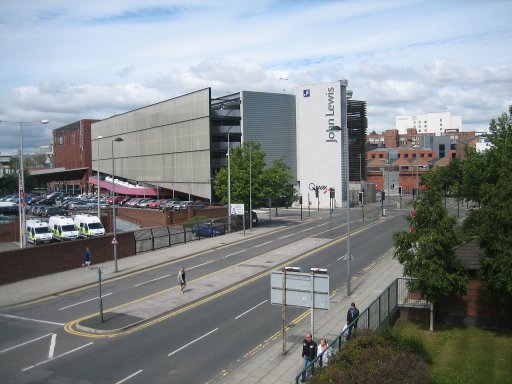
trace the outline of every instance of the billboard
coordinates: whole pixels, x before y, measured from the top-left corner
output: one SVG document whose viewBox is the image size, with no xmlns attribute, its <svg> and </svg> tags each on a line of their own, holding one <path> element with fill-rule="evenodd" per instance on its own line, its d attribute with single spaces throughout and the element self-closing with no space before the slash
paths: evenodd
<svg viewBox="0 0 512 384">
<path fill-rule="evenodd" d="M 329 208 L 331 203 L 330 196 L 330 190 L 335 190 L 335 206 L 341 206 L 342 167 L 341 160 L 342 139 L 343 131 L 331 131 L 332 127 L 344 127 L 346 116 L 346 80 L 326 83 L 301 85 L 295 89 L 296 103 L 297 143 L 297 178 L 300 183 L 300 193 L 303 198 L 303 205 L 310 205 L 311 209 L 322 208 Z M 318 197 L 315 195 L 318 188 Z"/>
</svg>

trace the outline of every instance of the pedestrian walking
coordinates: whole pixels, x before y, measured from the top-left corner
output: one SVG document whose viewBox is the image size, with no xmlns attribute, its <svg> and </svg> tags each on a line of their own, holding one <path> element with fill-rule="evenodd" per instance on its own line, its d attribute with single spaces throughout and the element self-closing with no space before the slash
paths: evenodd
<svg viewBox="0 0 512 384">
<path fill-rule="evenodd" d="M 90 265 L 91 261 L 92 254 L 91 253 L 89 249 L 90 248 L 86 248 L 86 249 L 83 255 L 83 260 L 82 267 L 86 267 L 88 269 Z"/>
<path fill-rule="evenodd" d="M 318 362 L 319 362 L 320 367 L 327 367 L 329 364 L 330 359 L 334 353 L 334 352 L 327 342 L 327 340 L 325 339 L 321 339 L 317 349 Z"/>
<path fill-rule="evenodd" d="M 359 316 L 359 311 L 356 306 L 354 302 L 353 303 L 352 301 L 351 306 L 347 312 L 347 316 L 346 321 L 347 319 L 347 325 L 349 328 L 347 335 L 347 339 L 350 339 L 353 330 L 357 328 L 357 324 L 358 320 L 357 319 Z"/>
<path fill-rule="evenodd" d="M 310 362 L 316 358 L 317 354 L 317 344 L 312 338 L 312 334 L 308 333 L 303 341 L 302 355 L 304 363 L 304 368 L 306 368 Z M 307 370 L 304 369 L 302 373 L 301 382 L 305 382 L 307 375 Z M 314 375 L 314 364 L 311 367 L 311 375 Z"/>
<path fill-rule="evenodd" d="M 178 281 L 178 283 L 180 286 L 180 293 L 183 294 L 184 294 L 184 290 L 186 286 L 186 274 L 185 269 L 186 268 L 182 267 L 179 272 L 177 277 Z"/>
</svg>

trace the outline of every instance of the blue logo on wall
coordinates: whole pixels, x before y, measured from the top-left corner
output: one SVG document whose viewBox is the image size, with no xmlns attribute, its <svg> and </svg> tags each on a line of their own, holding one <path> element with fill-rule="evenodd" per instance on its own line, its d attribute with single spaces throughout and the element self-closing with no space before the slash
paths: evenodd
<svg viewBox="0 0 512 384">
<path fill-rule="evenodd" d="M 310 89 L 304 89 L 303 92 L 303 97 L 310 97 Z"/>
</svg>

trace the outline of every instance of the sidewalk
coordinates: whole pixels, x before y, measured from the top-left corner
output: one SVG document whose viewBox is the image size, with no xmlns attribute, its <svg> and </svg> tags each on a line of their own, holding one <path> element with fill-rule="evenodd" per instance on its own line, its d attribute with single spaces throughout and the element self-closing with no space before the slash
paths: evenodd
<svg viewBox="0 0 512 384">
<path fill-rule="evenodd" d="M 146 253 L 124 258 L 118 260 L 118 266 L 119 272 L 114 272 L 114 261 L 98 264 L 93 263 L 88 271 L 81 267 L 72 270 L 51 274 L 0 286 L 0 307 L 19 304 L 29 301 L 41 299 L 64 292 L 90 285 L 98 282 L 98 266 L 102 266 L 102 277 L 104 281 L 156 266 L 209 250 L 253 238 L 294 225 L 300 224 L 300 214 L 291 209 L 287 214 L 272 218 L 270 222 L 264 219 L 261 225 L 253 227 L 252 232 L 247 228 L 244 235 L 243 231 L 235 232 L 212 238 L 205 238 Z"/>
<path fill-rule="evenodd" d="M 245 355 L 240 366 L 236 368 L 231 372 L 224 372 L 224 378 L 210 380 L 210 383 L 229 384 L 292 384 L 303 367 L 303 361 L 301 357 L 302 342 L 306 333 L 310 331 L 310 319 L 309 315 L 302 319 L 296 326 L 290 328 L 286 335 L 286 355 L 282 356 L 282 343 L 281 334 L 278 333 L 271 338 L 268 344 Z M 355 302 L 361 312 L 365 309 L 397 278 L 402 276 L 402 266 L 393 257 L 392 251 L 389 251 L 359 275 L 353 277 L 351 286 L 352 292 L 350 297 L 346 297 L 346 287 L 340 287 L 331 299 L 331 306 L 329 311 L 315 310 L 315 321 L 314 340 L 317 341 L 321 338 L 326 338 L 328 343 L 340 334 L 345 323 L 346 314 L 351 302 Z"/>
</svg>

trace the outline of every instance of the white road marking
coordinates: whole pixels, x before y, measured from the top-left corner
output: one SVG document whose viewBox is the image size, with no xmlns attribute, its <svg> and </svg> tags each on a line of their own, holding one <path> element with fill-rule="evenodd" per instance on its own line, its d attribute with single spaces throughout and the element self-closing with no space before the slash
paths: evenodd
<svg viewBox="0 0 512 384">
<path fill-rule="evenodd" d="M 234 318 L 237 319 L 238 319 L 251 311 L 262 305 L 268 301 L 269 300 L 264 300 L 264 301 L 249 309 L 236 317 Z"/>
<path fill-rule="evenodd" d="M 33 319 L 23 317 L 15 316 L 10 315 L 0 314 L 1 317 L 4 317 L 16 319 L 30 321 L 56 325 L 62 326 L 66 325 L 64 323 L 60 323 L 48 321 Z"/>
<path fill-rule="evenodd" d="M 48 358 L 51 359 L 53 358 L 54 354 L 55 347 L 56 343 L 56 340 L 57 334 L 53 333 L 55 334 L 52 334 L 49 351 Z"/>
<path fill-rule="evenodd" d="M 120 384 L 125 382 L 135 376 L 144 371 L 142 369 L 138 371 L 129 376 L 124 379 L 121 380 L 114 384 Z"/>
<path fill-rule="evenodd" d="M 185 348 L 211 334 L 220 329 L 218 328 L 215 329 L 192 341 L 178 349 L 168 354 L 168 358 L 169 357 L 180 351 Z"/>
<path fill-rule="evenodd" d="M 60 357 L 62 357 L 71 353 L 77 351 L 90 345 L 94 344 L 94 342 L 91 342 L 82 346 L 69 351 L 55 357 L 51 359 L 45 360 L 43 361 L 28 367 L 24 368 L 21 370 L 22 372 L 27 371 L 31 369 L 44 364 L 50 361 L 52 361 Z"/>
<path fill-rule="evenodd" d="M 60 310 L 58 311 L 66 309 L 79 305 L 95 300 L 96 300 L 100 299 L 97 297 L 96 297 L 83 301 L 72 304 L 58 309 Z M 111 295 L 113 293 L 109 293 L 105 294 L 101 296 L 104 297 Z"/>
<path fill-rule="evenodd" d="M 272 241 L 269 241 L 258 245 L 255 245 L 253 248 L 261 247 L 262 246 L 272 243 Z"/>
<path fill-rule="evenodd" d="M 227 258 L 233 256 L 237 254 L 239 254 L 246 251 L 245 249 L 238 251 L 224 256 L 224 258 Z"/>
<path fill-rule="evenodd" d="M 134 285 L 134 287 L 136 287 L 150 283 L 156 281 L 169 277 L 171 276 L 168 274 L 154 279 L 137 284 Z"/>
<path fill-rule="evenodd" d="M 188 270 L 194 269 L 200 267 L 214 262 L 218 260 L 210 260 L 212 261 L 204 262 L 204 263 L 189 267 L 188 266 Z"/>
<path fill-rule="evenodd" d="M 297 235 L 295 234 L 297 233 L 292 233 L 278 238 L 279 239 L 283 239 L 289 237 Z"/>
<path fill-rule="evenodd" d="M 10 347 L 0 351 L 0 354 L 17 348 L 25 345 L 52 335 L 54 334 L 50 333 L 34 339 L 33 339 L 17 345 Z"/>
</svg>

